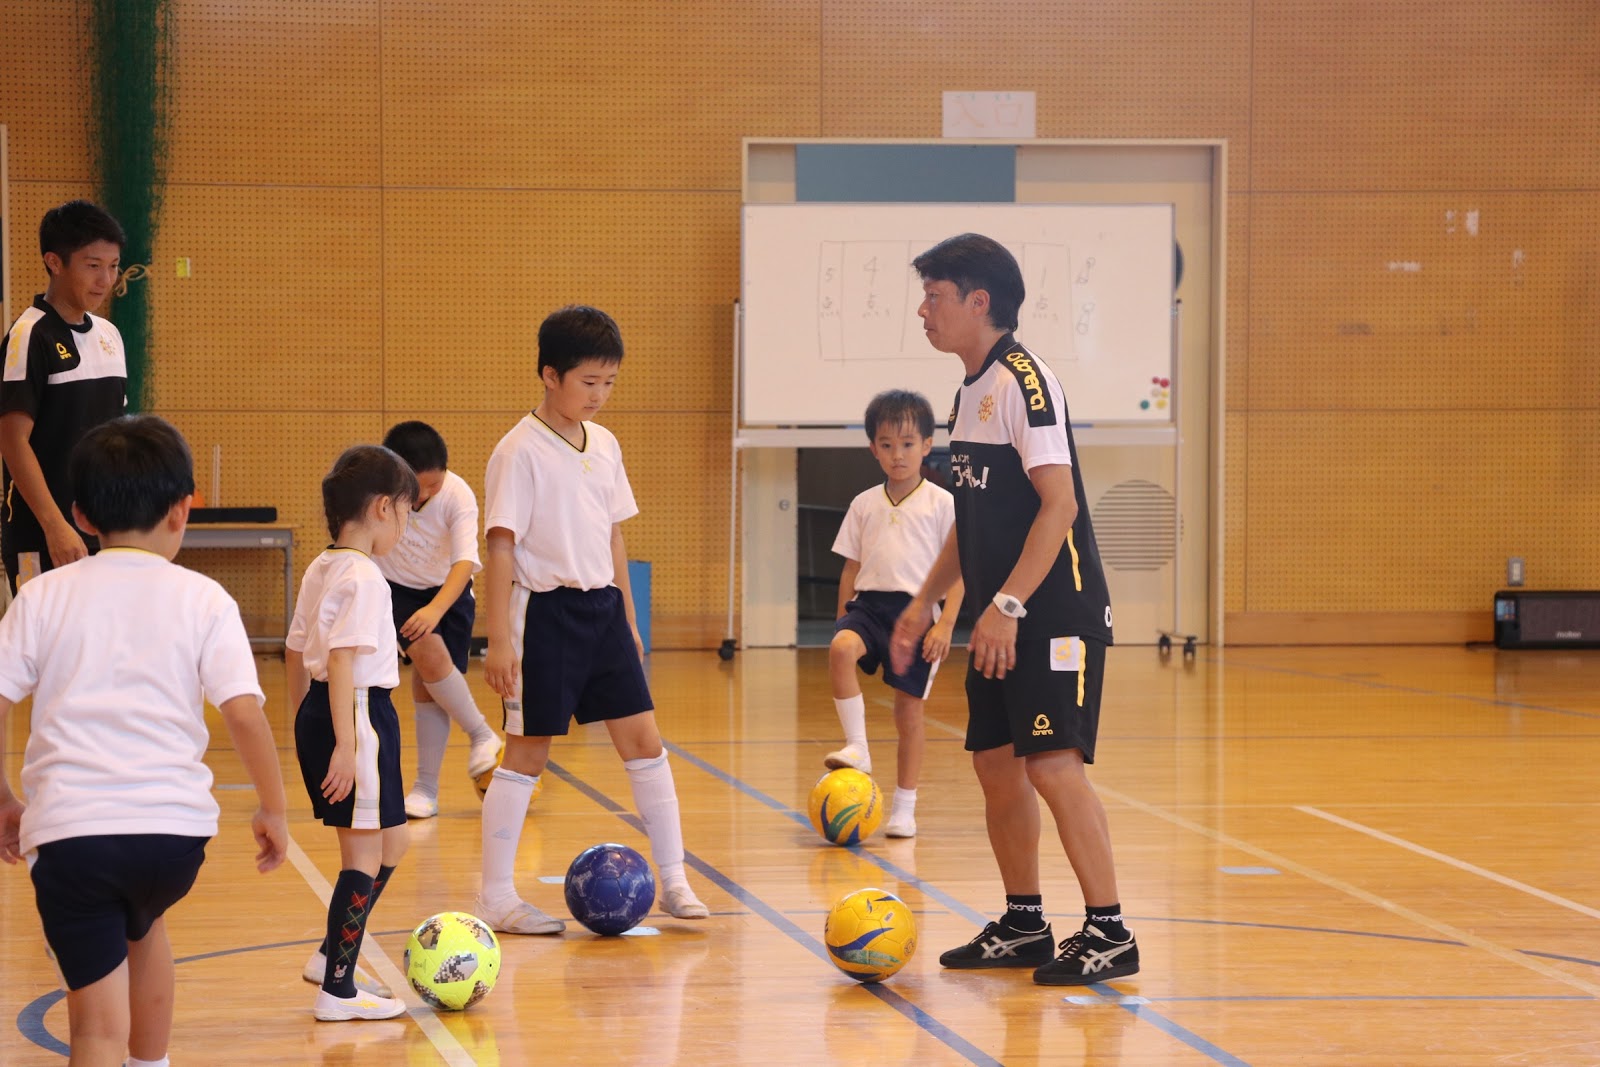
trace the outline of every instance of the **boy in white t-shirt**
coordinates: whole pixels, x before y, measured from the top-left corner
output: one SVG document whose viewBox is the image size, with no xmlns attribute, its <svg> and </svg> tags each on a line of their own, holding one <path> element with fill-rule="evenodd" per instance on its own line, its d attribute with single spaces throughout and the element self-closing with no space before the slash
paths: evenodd
<svg viewBox="0 0 1600 1067">
<path fill-rule="evenodd" d="M 304 969 L 307 977 L 323 964 L 313 1015 L 323 1021 L 391 1018 L 405 1012 L 405 1003 L 357 972 L 358 955 L 371 912 L 408 845 L 400 760 L 400 728 L 390 695 L 399 682 L 397 643 L 389 587 L 372 557 L 386 555 L 402 537 L 419 485 L 408 463 L 384 447 L 366 445 L 347 448 L 321 483 L 325 514 L 334 543 L 311 563 L 303 578 L 286 644 L 290 705 L 298 708 L 294 726 L 297 755 L 314 815 L 338 832 L 341 868 L 329 902 L 325 940 Z"/>
<path fill-rule="evenodd" d="M 411 689 L 415 709 L 416 777 L 404 803 L 409 818 L 430 818 L 438 814 L 439 774 L 452 720 L 469 735 L 468 775 L 486 787 L 502 744 L 477 706 L 466 679 L 475 614 L 472 577 L 482 569 L 478 554 L 478 503 L 468 483 L 448 469 L 448 451 L 442 436 L 425 422 L 409 421 L 392 426 L 382 444 L 410 464 L 420 489 L 404 534 L 392 551 L 374 560 L 389 584 L 398 639 L 413 665 Z"/>
<path fill-rule="evenodd" d="M 191 889 L 219 820 L 211 772 L 202 760 L 209 740 L 203 700 L 218 707 L 261 804 L 252 821 L 262 873 L 280 865 L 288 845 L 283 784 L 252 653 L 236 604 L 216 581 L 171 563 L 181 544 L 194 488 L 191 454 L 179 432 L 156 416 L 120 417 L 90 430 L 69 454 L 68 473 L 75 526 L 102 541 L 99 554 L 42 574 L 25 584 L 0 623 L 0 737 L 12 705 L 32 694 L 31 727 L 21 773 L 26 805 L 13 794 L 0 764 L 0 860 L 28 862 L 44 931 L 65 982 L 72 1063 L 166 1065 L 175 994 L 174 961 L 162 915 Z"/>
<path fill-rule="evenodd" d="M 565 924 L 520 899 L 514 884 L 515 859 L 527 808 L 546 763 L 553 735 L 566 735 L 571 722 L 604 722 L 625 767 L 660 875 L 662 907 L 676 918 L 701 919 L 710 914 L 687 883 L 677 793 L 654 715 L 630 590 L 620 523 L 638 513 L 615 436 L 591 420 L 610 395 L 624 354 L 620 332 L 609 315 L 590 306 L 569 306 L 547 316 L 538 333 L 538 369 L 545 391 L 543 401 L 500 440 L 488 463 L 485 494 L 487 630 L 486 681 L 504 699 L 507 750 L 484 799 L 482 830 L 482 889 L 474 912 L 499 931 L 526 934 L 559 934 Z"/>
<path fill-rule="evenodd" d="M 885 834 L 903 839 L 916 835 L 915 804 L 924 744 L 924 705 L 940 662 L 947 656 L 964 589 L 957 581 L 920 643 L 922 655 L 901 675 L 889 664 L 889 642 L 897 618 L 926 577 L 955 522 L 952 494 L 922 477 L 922 463 L 932 449 L 933 413 L 927 399 L 915 392 L 892 390 L 875 395 L 864 413 L 870 449 L 885 473 L 885 483 L 862 492 L 853 500 L 832 549 L 846 559 L 841 576 L 836 631 L 830 646 L 830 678 L 835 707 L 847 740 L 843 748 L 824 757 L 828 768 L 850 767 L 871 773 L 863 694 L 856 673 L 857 666 L 870 675 L 882 664 L 884 681 L 895 692 L 894 717 L 898 737 L 897 785 Z"/>
</svg>

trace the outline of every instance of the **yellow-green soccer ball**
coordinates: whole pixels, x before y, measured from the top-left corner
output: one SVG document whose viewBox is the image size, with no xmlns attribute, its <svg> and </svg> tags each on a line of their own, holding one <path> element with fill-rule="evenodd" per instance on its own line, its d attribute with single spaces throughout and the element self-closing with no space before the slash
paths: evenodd
<svg viewBox="0 0 1600 1067">
<path fill-rule="evenodd" d="M 843 973 L 863 983 L 880 981 L 898 972 L 913 956 L 916 948 L 916 925 L 908 906 L 896 896 L 878 888 L 865 888 L 846 895 L 836 903 L 826 919 L 824 942 L 830 959 Z"/>
<path fill-rule="evenodd" d="M 498 976 L 502 952 L 495 934 L 487 924 L 473 915 L 447 911 L 428 918 L 413 931 L 408 940 L 404 955 L 404 967 L 408 982 L 422 1000 L 438 1010 L 463 1010 L 484 998 L 492 989 Z"/>
<path fill-rule="evenodd" d="M 829 771 L 818 781 L 810 794 L 808 812 L 812 826 L 825 839 L 835 844 L 853 846 L 867 839 L 879 826 L 883 815 L 881 793 L 872 778 L 862 771 L 846 768 Z"/>
</svg>

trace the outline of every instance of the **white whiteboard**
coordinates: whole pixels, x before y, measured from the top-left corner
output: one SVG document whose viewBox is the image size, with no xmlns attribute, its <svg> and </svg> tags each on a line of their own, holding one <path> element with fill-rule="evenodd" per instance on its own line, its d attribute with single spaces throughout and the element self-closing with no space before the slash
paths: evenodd
<svg viewBox="0 0 1600 1067">
<path fill-rule="evenodd" d="M 1169 204 L 891 204 L 785 203 L 744 205 L 742 233 L 741 419 L 744 425 L 860 425 L 867 402 L 882 389 L 905 388 L 923 392 L 942 421 L 964 374 L 958 357 L 930 348 L 917 313 L 923 290 L 910 261 L 944 238 L 963 232 L 985 233 L 1010 249 L 1021 267 L 1027 295 L 1020 311 L 1017 337 L 1047 363 L 1061 380 L 1073 422 L 1170 422 L 1174 264 L 1173 206 Z"/>
</svg>

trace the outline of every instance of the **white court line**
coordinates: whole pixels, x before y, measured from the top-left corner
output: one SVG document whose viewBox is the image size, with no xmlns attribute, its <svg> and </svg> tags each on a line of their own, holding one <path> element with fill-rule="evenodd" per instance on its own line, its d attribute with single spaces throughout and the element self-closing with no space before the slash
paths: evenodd
<svg viewBox="0 0 1600 1067">
<path fill-rule="evenodd" d="M 1295 809 L 1456 868 L 1594 919 L 1600 919 L 1600 910 L 1579 903 L 1475 865 L 1314 807 L 1296 805 Z"/>
<path fill-rule="evenodd" d="M 373 965 L 387 985 L 407 1002 L 408 1013 L 436 1048 L 444 1062 L 452 1067 L 477 1067 L 475 1059 L 427 1006 L 414 1001 L 408 993 L 409 983 L 374 938 L 366 937 L 362 947 L 362 958 Z M 288 845 L 288 857 L 326 909 L 334 889 L 291 836 Z M 362 1026 L 361 1020 L 339 1023 L 315 1023 L 319 1026 Z"/>
<path fill-rule="evenodd" d="M 1505 947 L 1466 931 L 1458 929 L 1405 906 L 1382 898 L 1359 887 L 1292 860 L 1097 784 L 1099 793 L 1129 807 L 1229 847 L 1256 857 L 1279 869 L 1291 872 L 1437 932 L 1448 939 L 1457 941 L 1596 997 L 1600 997 L 1600 986 L 1564 972 L 1538 959 Z"/>
</svg>

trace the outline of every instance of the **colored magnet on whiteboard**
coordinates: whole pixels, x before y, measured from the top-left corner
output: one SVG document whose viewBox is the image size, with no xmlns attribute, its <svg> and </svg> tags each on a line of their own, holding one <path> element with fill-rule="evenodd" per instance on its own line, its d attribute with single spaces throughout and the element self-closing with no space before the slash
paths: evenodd
<svg viewBox="0 0 1600 1067">
<path fill-rule="evenodd" d="M 1150 405 L 1150 400 L 1141 400 L 1139 405 L 1141 410 L 1145 410 L 1149 409 Z"/>
<path fill-rule="evenodd" d="M 1165 409 L 1167 404 L 1165 399 L 1159 399 L 1156 403 L 1157 409 Z"/>
<path fill-rule="evenodd" d="M 1164 389 L 1170 385 L 1170 379 L 1164 377 L 1159 379 L 1159 383 Z"/>
</svg>

